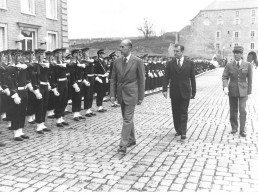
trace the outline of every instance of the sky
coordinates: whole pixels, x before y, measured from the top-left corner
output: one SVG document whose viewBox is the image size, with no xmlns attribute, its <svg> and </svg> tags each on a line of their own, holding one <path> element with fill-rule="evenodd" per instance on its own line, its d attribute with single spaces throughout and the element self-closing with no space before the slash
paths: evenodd
<svg viewBox="0 0 258 195">
<path fill-rule="evenodd" d="M 126 37 L 131 37 L 142 36 L 142 33 L 136 28 L 142 25 L 145 18 L 153 24 L 155 32 L 157 36 L 165 32 L 180 31 L 185 26 L 190 24 L 190 20 L 194 18 L 199 12 L 201 10 L 208 6 L 208 5 L 215 0 L 68 0 L 68 27 L 69 31 L 68 33 L 69 39 L 90 38 Z"/>
</svg>

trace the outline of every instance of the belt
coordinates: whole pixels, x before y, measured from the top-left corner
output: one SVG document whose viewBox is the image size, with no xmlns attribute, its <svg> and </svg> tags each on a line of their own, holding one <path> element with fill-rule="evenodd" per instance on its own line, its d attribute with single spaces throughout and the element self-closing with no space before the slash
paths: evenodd
<svg viewBox="0 0 258 195">
<path fill-rule="evenodd" d="M 66 78 L 59 78 L 58 81 L 66 81 L 68 79 Z"/>
<path fill-rule="evenodd" d="M 18 90 L 24 90 L 28 87 L 26 86 L 22 87 L 18 87 Z"/>
<path fill-rule="evenodd" d="M 48 82 L 41 82 L 40 80 L 40 84 L 43 85 L 48 85 L 50 83 Z"/>
<path fill-rule="evenodd" d="M 77 82 L 82 82 L 82 78 L 81 80 L 77 80 Z"/>
<path fill-rule="evenodd" d="M 70 73 L 67 73 L 66 76 L 70 76 Z"/>
<path fill-rule="evenodd" d="M 89 74 L 86 76 L 90 77 L 94 76 L 94 74 Z"/>
<path fill-rule="evenodd" d="M 104 77 L 104 74 L 96 74 L 96 76 L 103 77 Z"/>
</svg>

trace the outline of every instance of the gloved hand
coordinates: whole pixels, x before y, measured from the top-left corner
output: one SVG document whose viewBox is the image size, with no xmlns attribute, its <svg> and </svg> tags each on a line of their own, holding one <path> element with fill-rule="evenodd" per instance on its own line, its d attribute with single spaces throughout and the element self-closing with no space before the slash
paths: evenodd
<svg viewBox="0 0 258 195">
<path fill-rule="evenodd" d="M 49 68 L 49 63 L 40 63 L 41 66 L 47 68 Z"/>
<path fill-rule="evenodd" d="M 39 90 L 38 88 L 37 90 L 35 90 L 33 91 L 37 99 L 42 99 L 42 95 Z"/>
<path fill-rule="evenodd" d="M 52 90 L 51 89 L 51 87 L 49 83 L 48 84 L 48 91 Z"/>
<path fill-rule="evenodd" d="M 1 86 L 0 87 L 0 92 L 3 92 L 3 90 Z"/>
<path fill-rule="evenodd" d="M 101 79 L 98 77 L 97 77 L 94 79 L 100 83 L 103 83 Z"/>
<path fill-rule="evenodd" d="M 20 104 L 21 103 L 21 99 L 17 93 L 16 93 L 10 97 L 14 99 L 14 103 L 16 104 Z"/>
<path fill-rule="evenodd" d="M 225 87 L 224 90 L 224 94 L 227 95 L 228 95 L 229 92 L 228 87 Z"/>
<path fill-rule="evenodd" d="M 75 92 L 80 92 L 80 88 L 79 88 L 77 83 L 74 83 L 73 86 L 75 90 Z"/>
<path fill-rule="evenodd" d="M 109 75 L 109 73 L 107 71 L 104 75 L 104 77 L 108 77 Z"/>
<path fill-rule="evenodd" d="M 90 82 L 84 79 L 83 82 L 86 86 L 90 86 Z"/>
<path fill-rule="evenodd" d="M 26 69 L 28 66 L 25 64 L 17 64 L 16 66 L 17 68 Z"/>
<path fill-rule="evenodd" d="M 6 88 L 4 91 L 4 93 L 8 96 L 10 96 L 10 92 L 9 88 Z"/>
<path fill-rule="evenodd" d="M 28 83 L 27 85 L 28 89 L 32 92 L 33 91 L 33 87 L 31 83 Z"/>
<path fill-rule="evenodd" d="M 56 88 L 52 89 L 52 90 L 55 96 L 59 96 L 60 95 L 58 91 L 57 92 L 57 88 Z"/>
</svg>

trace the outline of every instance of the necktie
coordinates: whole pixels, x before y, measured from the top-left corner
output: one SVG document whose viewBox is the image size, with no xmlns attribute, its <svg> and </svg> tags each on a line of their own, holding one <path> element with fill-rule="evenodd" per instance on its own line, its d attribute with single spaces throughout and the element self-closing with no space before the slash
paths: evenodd
<svg viewBox="0 0 258 195">
<path fill-rule="evenodd" d="M 237 62 L 237 66 L 239 69 L 239 62 Z"/>
<path fill-rule="evenodd" d="M 127 58 L 125 58 L 123 59 L 122 70 L 123 75 L 124 73 L 126 68 Z"/>
<path fill-rule="evenodd" d="M 180 59 L 178 59 L 178 64 L 179 70 L 181 68 Z"/>
</svg>

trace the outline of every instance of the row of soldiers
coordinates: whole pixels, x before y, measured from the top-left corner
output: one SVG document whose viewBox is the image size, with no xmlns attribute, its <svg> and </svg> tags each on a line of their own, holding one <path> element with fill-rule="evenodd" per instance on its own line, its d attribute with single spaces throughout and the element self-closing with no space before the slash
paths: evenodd
<svg viewBox="0 0 258 195">
<path fill-rule="evenodd" d="M 91 57 L 89 55 L 90 48 L 73 49 L 68 55 L 65 48 L 61 48 L 50 52 L 42 49 L 37 49 L 34 51 L 8 50 L 0 52 L 0 113 L 4 121 L 7 121 L 8 128 L 13 131 L 15 141 L 21 141 L 30 137 L 23 132 L 26 116 L 29 124 L 36 124 L 35 132 L 41 135 L 52 130 L 45 125 L 46 117 L 56 119 L 56 126 L 60 128 L 70 125 L 65 121 L 65 113 L 69 110 L 65 109 L 70 102 L 72 105 L 73 120 L 78 121 L 87 117 L 92 117 L 97 115 L 92 110 L 94 96 L 96 98 L 97 112 L 105 112 L 108 110 L 103 107 L 103 101 L 106 101 L 109 93 L 110 80 L 112 71 L 113 61 L 118 57 L 115 52 L 105 57 L 105 53 L 103 49 L 97 50 L 97 56 Z M 171 59 L 160 56 L 146 55 L 140 56 L 144 62 L 145 68 L 145 94 L 147 95 L 161 90 L 166 62 Z M 195 65 L 197 73 L 210 68 L 205 61 L 196 60 Z M 116 103 L 110 105 L 114 107 L 120 106 Z M 82 116 L 81 110 L 84 108 L 85 112 Z M 0 146 L 5 145 L 0 142 Z"/>
</svg>

